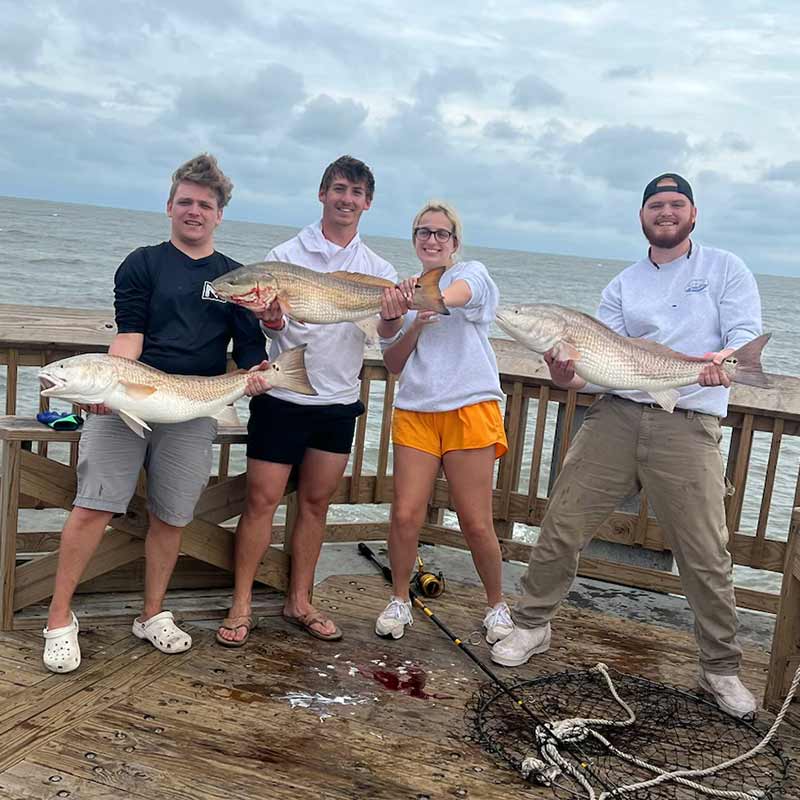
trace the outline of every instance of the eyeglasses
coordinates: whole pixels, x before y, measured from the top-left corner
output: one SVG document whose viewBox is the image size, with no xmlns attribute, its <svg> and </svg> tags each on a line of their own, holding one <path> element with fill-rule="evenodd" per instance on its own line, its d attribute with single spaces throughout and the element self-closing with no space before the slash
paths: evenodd
<svg viewBox="0 0 800 800">
<path fill-rule="evenodd" d="M 422 241 L 426 241 L 433 235 L 438 242 L 443 243 L 447 242 L 455 235 L 453 231 L 442 229 L 431 230 L 431 229 L 424 227 L 419 227 L 414 230 L 414 236 Z"/>
</svg>

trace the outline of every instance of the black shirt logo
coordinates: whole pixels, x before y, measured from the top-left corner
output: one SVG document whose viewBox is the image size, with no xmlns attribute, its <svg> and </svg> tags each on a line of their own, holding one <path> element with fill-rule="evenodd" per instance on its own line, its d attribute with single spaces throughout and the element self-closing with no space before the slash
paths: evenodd
<svg viewBox="0 0 800 800">
<path fill-rule="evenodd" d="M 218 296 L 213 287 L 211 281 L 205 281 L 202 292 L 202 300 L 212 300 L 217 302 L 226 303 L 226 300 Z"/>
</svg>

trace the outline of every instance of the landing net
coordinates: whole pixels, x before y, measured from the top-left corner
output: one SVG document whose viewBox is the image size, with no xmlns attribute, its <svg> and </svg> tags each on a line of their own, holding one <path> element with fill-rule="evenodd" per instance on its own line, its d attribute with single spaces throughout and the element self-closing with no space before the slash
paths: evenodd
<svg viewBox="0 0 800 800">
<path fill-rule="evenodd" d="M 776 738 L 766 738 L 768 730 L 734 718 L 700 697 L 597 665 L 591 670 L 555 674 L 510 685 L 509 689 L 549 730 L 535 724 L 530 715 L 521 712 L 495 684 L 483 685 L 474 695 L 466 712 L 473 740 L 533 784 L 537 784 L 557 798 L 653 800 L 716 797 L 734 800 L 779 800 L 789 786 L 789 760 L 782 754 Z M 687 773 L 665 779 L 663 773 Z"/>
</svg>

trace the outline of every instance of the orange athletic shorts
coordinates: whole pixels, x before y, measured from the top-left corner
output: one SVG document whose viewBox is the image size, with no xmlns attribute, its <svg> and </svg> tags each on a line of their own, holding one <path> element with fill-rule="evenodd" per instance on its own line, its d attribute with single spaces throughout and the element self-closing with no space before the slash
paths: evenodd
<svg viewBox="0 0 800 800">
<path fill-rule="evenodd" d="M 441 458 L 444 453 L 454 450 L 480 449 L 495 444 L 495 458 L 503 456 L 508 450 L 507 440 L 498 401 L 486 401 L 457 409 L 440 412 L 422 412 L 399 409 L 394 409 L 392 427 L 392 439 L 394 444 L 414 448 Z"/>
</svg>

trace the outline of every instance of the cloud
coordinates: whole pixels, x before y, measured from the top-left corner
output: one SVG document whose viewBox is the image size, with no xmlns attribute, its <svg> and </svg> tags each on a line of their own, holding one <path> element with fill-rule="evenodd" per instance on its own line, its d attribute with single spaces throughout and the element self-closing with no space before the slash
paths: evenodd
<svg viewBox="0 0 800 800">
<path fill-rule="evenodd" d="M 686 172 L 685 166 L 691 154 L 691 150 L 686 134 L 661 131 L 632 125 L 604 126 L 594 131 L 578 143 L 568 148 L 568 156 L 584 175 L 594 178 L 602 178 L 609 184 L 628 189 L 637 189 L 644 186 L 653 176 L 666 171 Z"/>
<path fill-rule="evenodd" d="M 606 70 L 602 76 L 608 80 L 615 81 L 629 80 L 646 79 L 652 77 L 652 71 L 649 67 L 632 65 L 624 65 Z"/>
<path fill-rule="evenodd" d="M 780 166 L 776 166 L 768 169 L 764 175 L 765 180 L 772 181 L 784 181 L 794 183 L 800 185 L 800 161 L 794 160 L 787 162 Z"/>
<path fill-rule="evenodd" d="M 416 101 L 420 106 L 435 107 L 445 98 L 450 95 L 459 93 L 473 95 L 482 92 L 484 87 L 483 82 L 476 70 L 470 67 L 454 67 L 440 67 L 431 72 L 423 71 L 416 81 L 413 91 Z"/>
<path fill-rule="evenodd" d="M 301 140 L 315 142 L 325 142 L 331 140 L 343 143 L 351 139 L 367 118 L 368 110 L 366 106 L 349 98 L 337 100 L 323 93 L 309 101 L 292 127 L 292 135 Z"/>
<path fill-rule="evenodd" d="M 521 140 L 525 138 L 524 132 L 507 120 L 498 119 L 488 121 L 484 126 L 483 133 L 487 138 L 510 142 Z"/>
<path fill-rule="evenodd" d="M 0 64 L 14 71 L 23 71 L 34 67 L 39 61 L 44 47 L 45 37 L 49 24 L 38 13 L 34 12 L 30 18 L 18 19 L 10 19 L 3 13 L 4 22 L 0 34 Z"/>
<path fill-rule="evenodd" d="M 354 24 L 350 8 L 320 0 L 280 0 L 267 6 L 248 0 L 199 0 L 191 5 L 162 5 L 149 0 L 48 0 L 39 4 L 5 3 L 0 31 L 0 163 L 3 193 L 161 210 L 171 170 L 198 151 L 212 151 L 237 185 L 228 217 L 299 226 L 319 214 L 316 191 L 324 165 L 347 150 L 372 165 L 378 180 L 376 203 L 365 220 L 365 233 L 407 234 L 408 221 L 426 197 L 441 194 L 463 211 L 471 243 L 607 257 L 638 255 L 642 239 L 635 220 L 642 187 L 654 175 L 675 169 L 689 178 L 702 205 L 701 235 L 747 256 L 757 270 L 800 271 L 793 259 L 800 241 L 790 212 L 800 204 L 800 163 L 796 154 L 795 79 L 799 66 L 794 7 L 786 0 L 736 17 L 718 0 L 691 9 L 685 0 L 656 22 L 618 2 L 546 0 L 534 4 L 511 0 L 487 13 L 485 4 L 470 2 L 458 6 L 373 4 Z M 676 43 L 669 65 L 653 59 L 653 40 Z"/>
<path fill-rule="evenodd" d="M 217 75 L 210 79 L 200 80 L 194 79 L 184 82 L 174 103 L 174 116 L 168 115 L 173 119 L 192 120 L 213 128 L 251 133 L 262 130 L 270 123 L 286 121 L 292 110 L 305 99 L 304 80 L 302 74 L 280 64 L 268 64 L 249 79 L 233 75 Z"/>
<path fill-rule="evenodd" d="M 535 75 L 530 74 L 517 80 L 512 89 L 511 102 L 512 107 L 524 110 L 530 110 L 542 106 L 562 105 L 564 98 L 563 93 L 549 83 Z"/>
</svg>

